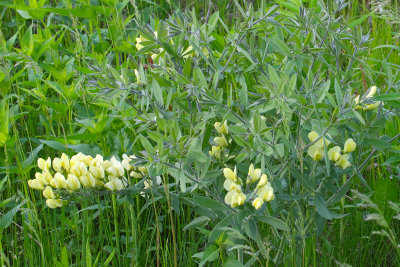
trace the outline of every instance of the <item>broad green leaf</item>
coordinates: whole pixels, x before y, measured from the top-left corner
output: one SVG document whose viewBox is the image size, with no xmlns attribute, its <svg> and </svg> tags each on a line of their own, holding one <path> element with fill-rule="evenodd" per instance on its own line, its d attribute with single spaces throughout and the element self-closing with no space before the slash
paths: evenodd
<svg viewBox="0 0 400 267">
<path fill-rule="evenodd" d="M 199 217 L 198 217 L 193 220 L 183 228 L 183 232 L 184 231 L 192 229 L 199 227 L 203 227 L 206 226 L 211 219 L 209 217 L 205 216 L 201 216 Z"/>
<path fill-rule="evenodd" d="M 0 220 L 0 230 L 2 230 L 10 226 L 15 215 L 17 213 L 21 206 L 25 204 L 27 202 L 25 201 L 23 202 L 7 212 L 7 213 L 2 216 Z"/>
<path fill-rule="evenodd" d="M 289 227 L 286 224 L 286 223 L 279 219 L 271 216 L 261 215 L 262 216 L 257 216 L 257 220 L 261 222 L 266 223 L 280 230 L 287 231 L 289 231 Z"/>
</svg>

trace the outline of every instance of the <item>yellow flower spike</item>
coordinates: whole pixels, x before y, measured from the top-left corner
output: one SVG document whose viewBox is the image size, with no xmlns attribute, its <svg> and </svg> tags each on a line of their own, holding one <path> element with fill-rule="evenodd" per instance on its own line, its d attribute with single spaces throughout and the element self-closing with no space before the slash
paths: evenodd
<svg viewBox="0 0 400 267">
<path fill-rule="evenodd" d="M 225 147 L 228 146 L 228 143 L 224 135 L 221 137 L 216 137 L 215 136 L 214 141 L 217 145 L 221 147 Z"/>
<path fill-rule="evenodd" d="M 53 163 L 52 165 L 53 169 L 57 172 L 62 172 L 62 168 L 61 159 L 59 158 L 55 158 L 53 159 Z"/>
<path fill-rule="evenodd" d="M 28 184 L 30 188 L 31 187 L 33 189 L 39 190 L 43 190 L 44 188 L 44 187 L 40 180 L 36 179 L 32 179 L 34 180 L 28 180 Z"/>
<path fill-rule="evenodd" d="M 337 161 L 340 158 L 341 154 L 340 156 L 341 148 L 338 146 L 336 146 L 328 150 L 328 156 L 329 160 L 333 161 Z"/>
<path fill-rule="evenodd" d="M 47 199 L 46 201 L 46 205 L 50 208 L 54 209 L 60 207 L 64 206 L 63 205 L 63 203 L 61 199 Z"/>
<path fill-rule="evenodd" d="M 81 184 L 77 176 L 73 174 L 68 174 L 68 176 L 66 182 L 67 185 L 66 186 L 68 189 L 73 191 L 77 190 L 81 188 Z"/>
<path fill-rule="evenodd" d="M 49 156 L 47 160 L 42 159 L 44 158 L 39 158 L 37 162 L 39 168 L 43 171 L 48 171 L 51 166 L 51 159 Z"/>
<path fill-rule="evenodd" d="M 262 187 L 268 183 L 268 179 L 266 174 L 262 174 L 259 182 L 257 185 L 257 188 L 261 188 Z"/>
<path fill-rule="evenodd" d="M 347 139 L 344 145 L 343 153 L 350 153 L 354 151 L 356 147 L 356 144 L 352 138 L 348 138 L 350 139 Z"/>
<path fill-rule="evenodd" d="M 258 197 L 254 199 L 252 203 L 252 205 L 254 208 L 258 210 L 259 209 L 260 209 L 264 202 L 262 198 Z"/>
<path fill-rule="evenodd" d="M 65 178 L 63 174 L 59 173 L 57 173 L 53 176 L 55 177 L 50 181 L 50 185 L 54 188 L 58 189 L 62 189 L 66 188 L 67 183 Z"/>
<path fill-rule="evenodd" d="M 51 187 L 49 186 L 47 186 L 42 192 L 43 196 L 47 199 L 55 199 L 56 197 L 56 196 L 53 191 Z"/>
<path fill-rule="evenodd" d="M 237 174 L 236 165 L 234 171 L 233 171 L 229 168 L 225 168 L 223 169 L 223 173 L 226 179 L 228 179 L 234 182 L 235 182 L 239 179 L 237 179 Z"/>
<path fill-rule="evenodd" d="M 227 122 L 225 119 L 224 123 L 219 122 L 215 122 L 214 125 L 215 128 L 218 133 L 226 135 L 229 133 L 228 124 L 227 126 Z"/>
<path fill-rule="evenodd" d="M 221 147 L 219 146 L 212 146 L 211 152 L 210 150 L 209 152 L 210 156 L 214 156 L 215 158 L 220 159 L 221 155 Z"/>
<path fill-rule="evenodd" d="M 310 142 L 314 142 L 319 136 L 318 133 L 314 132 L 316 131 L 311 131 L 308 135 L 308 137 L 310 141 Z"/>
</svg>

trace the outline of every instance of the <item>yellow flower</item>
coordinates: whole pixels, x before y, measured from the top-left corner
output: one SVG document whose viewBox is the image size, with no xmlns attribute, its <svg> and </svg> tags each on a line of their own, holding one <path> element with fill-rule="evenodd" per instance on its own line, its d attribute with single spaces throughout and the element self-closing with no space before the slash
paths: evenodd
<svg viewBox="0 0 400 267">
<path fill-rule="evenodd" d="M 115 177 L 120 177 L 124 175 L 124 168 L 121 162 L 120 162 L 114 157 L 112 157 L 110 161 L 111 165 L 107 170 L 108 173 Z"/>
<path fill-rule="evenodd" d="M 141 84 L 141 81 L 139 71 L 136 69 L 134 69 L 134 72 L 137 79 L 137 84 Z"/>
<path fill-rule="evenodd" d="M 138 179 L 142 178 L 143 176 L 140 172 L 132 171 L 130 174 L 130 176 Z"/>
<path fill-rule="evenodd" d="M 194 51 L 192 52 L 191 51 L 193 50 L 193 48 L 190 44 L 187 49 L 183 52 L 183 58 L 187 59 L 190 55 L 191 57 L 195 56 L 195 52 Z M 190 54 L 189 52 L 190 52 L 191 52 Z"/>
<path fill-rule="evenodd" d="M 373 104 L 368 104 L 365 108 L 364 106 L 364 110 L 367 110 L 374 109 L 379 106 L 382 102 L 380 101 L 376 102 L 371 103 Z"/>
<path fill-rule="evenodd" d="M 341 154 L 340 156 L 341 148 L 338 146 L 336 146 L 328 150 L 328 156 L 329 160 L 333 161 L 337 161 L 340 158 Z"/>
<path fill-rule="evenodd" d="M 224 183 L 224 188 L 228 191 L 235 191 L 240 192 L 242 191 L 241 187 L 242 186 L 238 184 L 232 181 L 233 180 L 226 179 Z"/>
<path fill-rule="evenodd" d="M 310 141 L 310 142 L 314 142 L 319 136 L 318 133 L 314 132 L 316 131 L 311 131 L 308 135 L 308 137 Z"/>
<path fill-rule="evenodd" d="M 220 122 L 215 122 L 214 126 L 217 132 L 221 134 L 224 134 L 225 135 L 229 133 L 228 124 L 227 126 L 227 121 L 225 120 L 223 124 Z"/>
<path fill-rule="evenodd" d="M 51 166 L 51 159 L 50 157 L 46 160 L 42 159 L 44 158 L 39 158 L 37 162 L 39 168 L 43 171 L 48 171 Z"/>
<path fill-rule="evenodd" d="M 262 199 L 267 202 L 273 200 L 274 198 L 274 192 L 272 187 L 270 183 L 268 182 L 267 184 L 262 187 L 258 189 L 257 190 L 257 195 Z"/>
<path fill-rule="evenodd" d="M 28 180 L 28 184 L 30 188 L 31 187 L 33 189 L 39 190 L 43 190 L 44 188 L 44 187 L 40 180 L 36 179 L 32 179 L 34 180 Z"/>
<path fill-rule="evenodd" d="M 88 175 L 84 175 L 79 177 L 79 179 L 81 183 L 84 187 L 94 187 L 96 184 L 96 180 L 92 174 L 90 172 Z"/>
<path fill-rule="evenodd" d="M 343 168 L 341 169 L 346 169 L 347 167 L 351 166 L 350 161 L 349 163 L 348 159 L 350 155 L 348 154 L 343 154 L 345 155 L 341 155 L 339 159 L 335 164 L 335 166 L 339 166 Z"/>
<path fill-rule="evenodd" d="M 254 167 L 252 163 L 249 168 L 247 180 L 247 183 L 251 183 L 256 181 L 260 179 L 261 175 L 261 169 L 254 169 Z"/>
<path fill-rule="evenodd" d="M 47 185 L 49 183 L 45 178 L 43 174 L 44 173 L 40 173 L 39 172 L 35 173 L 35 180 L 36 180 L 42 184 L 43 185 Z"/>
<path fill-rule="evenodd" d="M 369 98 L 373 97 L 375 94 L 377 90 L 377 87 L 376 86 L 372 86 L 369 90 L 368 92 L 367 90 L 367 95 L 365 97 L 366 99 Z"/>
<path fill-rule="evenodd" d="M 236 165 L 234 171 L 233 171 L 229 168 L 224 168 L 223 171 L 225 178 L 230 180 L 234 182 L 236 182 L 238 180 L 237 176 L 237 172 Z"/>
<path fill-rule="evenodd" d="M 76 164 L 74 161 L 74 165 L 71 166 L 70 171 L 73 174 L 79 177 L 79 176 L 83 176 L 87 174 L 88 170 L 87 171 L 87 167 L 84 162 L 77 161 Z M 71 161 L 72 163 L 72 160 Z"/>
<path fill-rule="evenodd" d="M 312 160 L 319 161 L 324 157 L 324 149 L 319 146 L 318 142 L 308 148 L 308 152 L 309 156 L 313 158 L 314 159 Z"/>
<path fill-rule="evenodd" d="M 50 182 L 50 184 L 53 188 L 60 189 L 66 188 L 67 183 L 65 178 L 64 175 L 60 173 L 56 173 L 54 176 L 54 177 Z"/>
<path fill-rule="evenodd" d="M 215 158 L 220 159 L 221 153 L 221 147 L 219 146 L 212 146 L 212 150 L 210 151 L 209 152 L 210 156 L 214 156 Z"/>
<path fill-rule="evenodd" d="M 238 192 L 234 190 L 232 190 L 227 193 L 225 197 L 225 202 L 233 208 L 244 204 L 244 202 L 246 199 L 246 195 L 241 192 Z"/>
<path fill-rule="evenodd" d="M 343 152 L 346 153 L 350 153 L 354 151 L 356 147 L 356 144 L 352 138 L 348 138 L 350 139 L 347 139 L 344 145 L 344 147 Z"/>
<path fill-rule="evenodd" d="M 69 171 L 70 167 L 70 162 L 69 157 L 65 154 L 63 152 L 60 161 L 61 159 L 61 165 L 65 170 Z"/>
<path fill-rule="evenodd" d="M 257 183 L 257 188 L 261 188 L 262 187 L 268 183 L 268 179 L 266 174 L 262 174 L 261 177 L 261 178 L 258 184 Z"/>
<path fill-rule="evenodd" d="M 81 184 L 79 180 L 76 175 L 72 174 L 68 174 L 67 181 L 66 179 L 67 187 L 67 188 L 73 191 L 78 190 L 80 187 L 81 189 Z"/>
<path fill-rule="evenodd" d="M 228 146 L 227 140 L 226 140 L 225 136 L 221 136 L 223 137 L 216 137 L 215 136 L 214 141 L 218 146 L 222 147 L 224 147 Z"/>
<path fill-rule="evenodd" d="M 55 199 L 56 197 L 56 196 L 53 191 L 51 187 L 49 186 L 47 186 L 42 192 L 43 196 L 47 199 Z"/>
<path fill-rule="evenodd" d="M 118 178 L 114 177 L 109 177 L 110 181 L 104 185 L 105 188 L 111 191 L 118 191 L 123 189 L 124 187 L 122 180 Z"/>
<path fill-rule="evenodd" d="M 260 209 L 264 202 L 262 198 L 258 197 L 254 199 L 252 203 L 252 205 L 254 208 L 258 210 L 259 209 Z"/>
<path fill-rule="evenodd" d="M 62 172 L 62 168 L 61 159 L 59 158 L 55 158 L 53 159 L 53 163 L 52 165 L 53 169 L 57 172 Z"/>
<path fill-rule="evenodd" d="M 50 208 L 54 209 L 55 208 L 62 207 L 63 204 L 61 199 L 47 199 L 46 201 L 46 205 Z"/>
</svg>

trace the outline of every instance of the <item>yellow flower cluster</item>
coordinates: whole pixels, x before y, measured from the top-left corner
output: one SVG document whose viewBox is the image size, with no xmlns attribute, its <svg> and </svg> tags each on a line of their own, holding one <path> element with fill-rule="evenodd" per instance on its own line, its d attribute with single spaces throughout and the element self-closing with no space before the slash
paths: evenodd
<svg viewBox="0 0 400 267">
<path fill-rule="evenodd" d="M 267 175 L 261 173 L 261 169 L 255 169 L 252 163 L 249 168 L 247 179 L 247 183 L 248 185 L 257 181 L 258 181 L 257 185 L 255 189 L 255 193 L 257 197 L 253 200 L 252 204 L 255 209 L 260 209 L 264 202 L 272 201 L 275 197 L 273 188 L 268 180 Z M 224 187 L 228 192 L 225 197 L 225 202 L 233 208 L 239 206 L 243 205 L 247 197 L 243 192 L 241 187 L 242 181 L 241 179 L 237 177 L 237 172 L 236 167 L 233 171 L 228 168 L 224 168 L 223 172 L 226 179 L 224 183 Z"/>
<path fill-rule="evenodd" d="M 345 169 L 351 165 L 348 159 L 350 155 L 348 154 L 354 151 L 356 147 L 356 144 L 352 138 L 346 140 L 343 150 L 338 146 L 334 146 L 328 150 L 328 156 L 329 160 L 335 162 L 335 166 L 339 166 Z M 316 143 L 309 147 L 308 152 L 309 156 L 313 158 L 314 161 L 319 161 L 325 156 L 324 149 L 324 142 L 327 147 L 331 143 L 324 138 L 320 138 Z M 314 142 L 319 136 L 314 130 L 308 134 L 309 141 Z M 344 154 L 341 154 L 342 151 Z"/>
<path fill-rule="evenodd" d="M 254 167 L 252 163 L 249 168 L 247 180 L 247 184 L 250 184 L 259 181 L 255 189 L 255 192 L 257 196 L 253 201 L 252 204 L 255 209 L 260 209 L 264 202 L 267 202 L 272 200 L 275 198 L 274 193 L 274 191 L 268 179 L 267 175 L 261 173 L 261 169 L 254 169 Z"/>
<path fill-rule="evenodd" d="M 227 140 L 225 136 L 226 135 L 229 133 L 228 125 L 226 119 L 223 123 L 219 122 L 215 122 L 214 126 L 216 130 L 222 136 L 216 137 L 214 138 L 214 142 L 218 145 L 216 146 L 212 146 L 211 151 L 209 151 L 209 153 L 210 155 L 216 157 L 214 158 L 220 159 L 222 150 L 223 148 L 228 146 L 228 144 Z"/>
<path fill-rule="evenodd" d="M 64 152 L 60 158 L 51 159 L 50 157 L 46 159 L 39 158 L 37 163 L 42 172 L 37 172 L 34 179 L 28 181 L 28 185 L 32 188 L 38 190 L 42 190 L 43 195 L 46 199 L 46 205 L 50 208 L 55 208 L 60 207 L 65 203 L 56 190 L 64 190 L 71 192 L 84 188 L 104 188 L 113 191 L 124 189 L 128 185 L 128 181 L 124 176 L 130 176 L 136 178 L 142 178 L 147 173 L 147 169 L 143 167 L 135 168 L 129 162 L 136 157 L 132 156 L 123 155 L 123 160 L 120 161 L 113 157 L 109 160 L 104 160 L 102 156 L 97 154 L 95 158 L 79 153 L 69 158 Z"/>
<path fill-rule="evenodd" d="M 230 168 L 223 168 L 223 173 L 226 179 L 224 183 L 224 187 L 228 192 L 225 197 L 225 202 L 233 208 L 239 206 L 243 205 L 246 199 L 246 195 L 242 192 L 242 188 L 241 187 L 242 181 L 241 179 L 237 177 L 237 171 L 236 166 L 233 172 Z"/>
<path fill-rule="evenodd" d="M 356 109 L 363 109 L 364 111 L 367 110 L 373 109 L 377 107 L 382 103 L 384 102 L 380 101 L 376 101 L 366 105 L 359 105 L 360 99 L 360 95 L 357 95 L 357 97 L 355 97 L 354 101 L 356 105 Z M 368 93 L 364 96 L 362 101 L 368 100 L 368 99 L 373 97 L 375 94 L 377 90 L 377 88 L 376 86 L 372 86 L 367 92 Z"/>
</svg>

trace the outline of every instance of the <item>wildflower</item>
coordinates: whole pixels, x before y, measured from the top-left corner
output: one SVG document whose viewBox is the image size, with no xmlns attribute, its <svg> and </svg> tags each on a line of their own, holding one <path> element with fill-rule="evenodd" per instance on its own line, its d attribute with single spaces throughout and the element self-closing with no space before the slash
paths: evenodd
<svg viewBox="0 0 400 267">
<path fill-rule="evenodd" d="M 53 169 L 57 172 L 62 172 L 62 162 L 60 158 L 55 158 L 53 159 L 53 163 L 52 165 Z"/>
<path fill-rule="evenodd" d="M 220 159 L 221 155 L 221 147 L 219 146 L 212 146 L 211 152 L 210 150 L 209 152 L 210 156 L 214 156 L 215 158 Z"/>
<path fill-rule="evenodd" d="M 111 191 L 116 191 L 120 190 L 124 188 L 124 186 L 121 179 L 114 177 L 109 177 L 110 181 L 104 185 L 105 188 Z"/>
<path fill-rule="evenodd" d="M 54 209 L 55 208 L 62 207 L 63 204 L 61 199 L 47 199 L 46 201 L 46 205 L 50 208 Z"/>
<path fill-rule="evenodd" d="M 108 169 L 107 167 L 107 172 L 113 176 L 118 177 L 120 177 L 124 175 L 124 168 L 121 162 L 120 162 L 114 157 L 112 157 L 110 161 L 111 165 Z"/>
<path fill-rule="evenodd" d="M 33 189 L 39 190 L 43 190 L 44 189 L 43 185 L 40 180 L 36 179 L 32 179 L 34 180 L 28 180 L 28 184 L 30 188 L 31 187 Z"/>
<path fill-rule="evenodd" d="M 256 209 L 260 209 L 264 202 L 262 198 L 258 197 L 254 199 L 252 203 L 252 206 Z"/>
<path fill-rule="evenodd" d="M 225 120 L 223 124 L 220 122 L 215 122 L 214 126 L 217 132 L 221 134 L 224 134 L 225 135 L 229 133 L 229 130 L 227 125 L 227 121 Z"/>
<path fill-rule="evenodd" d="M 142 173 L 134 171 L 133 170 L 130 174 L 130 176 L 135 178 L 139 179 L 143 177 Z"/>
<path fill-rule="evenodd" d="M 183 52 L 183 58 L 186 59 L 190 56 L 192 57 L 195 56 L 195 52 L 193 51 L 194 52 L 190 52 L 194 49 L 193 48 L 190 44 L 187 49 Z"/>
<path fill-rule="evenodd" d="M 308 135 L 308 137 L 310 141 L 310 142 L 314 142 L 319 136 L 318 133 L 314 132 L 316 131 L 311 131 Z"/>
<path fill-rule="evenodd" d="M 226 179 L 224 183 L 224 188 L 228 191 L 236 191 L 241 192 L 242 188 L 241 190 L 241 185 L 234 182 L 232 180 Z"/>
<path fill-rule="evenodd" d="M 228 146 L 227 140 L 226 139 L 224 135 L 221 137 L 216 137 L 215 136 L 214 141 L 217 145 L 221 147 L 225 147 Z"/>
<path fill-rule="evenodd" d="M 66 182 L 66 187 L 71 190 L 74 191 L 81 188 L 81 184 L 77 176 L 73 174 L 68 174 Z"/>
<path fill-rule="evenodd" d="M 47 199 L 55 199 L 56 197 L 56 196 L 53 191 L 51 187 L 49 186 L 47 186 L 42 192 L 43 196 Z"/>
<path fill-rule="evenodd" d="M 96 184 L 96 180 L 92 174 L 90 172 L 88 175 L 84 175 L 79 177 L 79 179 L 81 183 L 84 187 L 94 187 Z"/>
<path fill-rule="evenodd" d="M 247 183 L 251 183 L 256 181 L 260 179 L 261 175 L 261 169 L 254 169 L 254 167 L 252 163 L 249 168 L 247 180 Z"/>
<path fill-rule="evenodd" d="M 137 80 L 137 84 L 141 84 L 141 81 L 139 71 L 136 69 L 134 69 L 134 72 Z"/>
<path fill-rule="evenodd" d="M 262 187 L 258 189 L 256 193 L 262 200 L 267 202 L 273 200 L 275 198 L 273 189 L 270 183 L 268 182 L 267 184 Z"/>
<path fill-rule="evenodd" d="M 268 183 L 268 179 L 266 174 L 262 174 L 259 182 L 257 185 L 257 188 L 261 188 L 262 187 Z"/>
<path fill-rule="evenodd" d="M 336 146 L 328 150 L 328 156 L 329 160 L 333 161 L 337 161 L 340 157 L 341 156 L 340 151 L 341 153 L 341 148 L 338 146 Z"/>
<path fill-rule="evenodd" d="M 335 166 L 339 166 L 343 168 L 341 169 L 345 169 L 350 166 L 351 166 L 350 161 L 349 163 L 348 159 L 350 155 L 348 154 L 344 154 L 343 156 L 342 154 L 338 160 L 337 162 L 336 160 Z"/>
<path fill-rule="evenodd" d="M 65 154 L 63 152 L 60 160 L 61 162 L 61 166 L 67 171 L 69 171 L 70 167 L 70 162 L 69 157 Z"/>
<path fill-rule="evenodd" d="M 324 156 L 324 149 L 319 146 L 318 142 L 308 148 L 308 153 L 311 158 L 316 161 L 320 161 Z"/>
<path fill-rule="evenodd" d="M 42 159 L 44 158 L 39 158 L 37 162 L 39 168 L 43 171 L 49 170 L 49 169 L 51 166 L 51 161 L 50 157 L 46 160 Z"/>
<path fill-rule="evenodd" d="M 344 147 L 343 152 L 346 153 L 350 153 L 354 151 L 356 147 L 356 144 L 352 138 L 348 138 L 350 139 L 347 139 L 344 145 Z"/>
<path fill-rule="evenodd" d="M 225 197 L 225 202 L 233 208 L 243 205 L 246 199 L 246 195 L 241 192 L 238 192 L 234 190 L 232 190 L 227 193 Z"/>
<path fill-rule="evenodd" d="M 57 172 L 54 176 L 54 177 L 50 182 L 50 184 L 53 188 L 60 189 L 66 188 L 67 182 L 66 184 L 66 180 L 63 174 Z"/>
<path fill-rule="evenodd" d="M 223 171 L 225 178 L 230 180 L 234 182 L 237 182 L 238 181 L 237 172 L 236 165 L 234 171 L 233 171 L 229 168 L 224 168 Z"/>
</svg>

